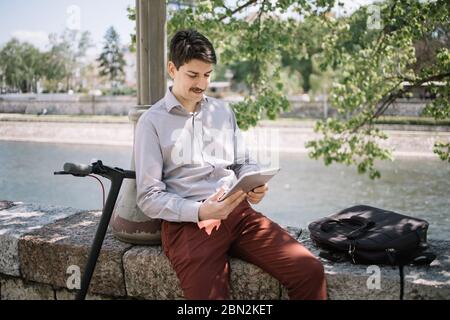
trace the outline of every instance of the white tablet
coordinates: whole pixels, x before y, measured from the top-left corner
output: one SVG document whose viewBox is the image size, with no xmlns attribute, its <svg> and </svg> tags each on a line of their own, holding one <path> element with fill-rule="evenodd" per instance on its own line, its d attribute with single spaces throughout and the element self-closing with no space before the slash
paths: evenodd
<svg viewBox="0 0 450 320">
<path fill-rule="evenodd" d="M 220 197 L 218 201 L 221 202 L 234 193 L 240 190 L 242 190 L 246 193 L 251 191 L 256 188 L 264 185 L 274 176 L 280 171 L 280 168 L 276 168 L 272 169 L 268 169 L 254 172 L 250 172 L 243 175 L 239 178 L 233 186 Z"/>
</svg>

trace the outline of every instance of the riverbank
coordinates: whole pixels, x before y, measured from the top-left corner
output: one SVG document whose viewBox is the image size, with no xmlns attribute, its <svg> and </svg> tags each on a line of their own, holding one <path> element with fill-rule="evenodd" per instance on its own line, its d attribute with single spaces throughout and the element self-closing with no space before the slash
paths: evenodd
<svg viewBox="0 0 450 320">
<path fill-rule="evenodd" d="M 18 141 L 75 144 L 107 145 L 114 146 L 133 146 L 133 126 L 126 116 L 85 116 L 51 115 L 42 116 L 14 114 L 0 114 L 0 140 L 7 141 Z M 432 150 L 435 142 L 439 141 L 446 142 L 450 141 L 450 126 L 413 125 L 403 124 L 381 124 L 377 126 L 386 133 L 389 138 L 381 143 L 384 147 L 393 149 L 394 156 L 436 157 Z M 313 131 L 315 120 L 307 119 L 280 119 L 275 121 L 264 120 L 259 123 L 257 127 L 250 129 L 245 135 L 259 141 L 265 146 L 268 144 L 261 141 L 270 137 L 271 144 L 269 148 L 283 152 L 299 152 L 304 153 L 309 151 L 304 147 L 306 142 L 320 138 L 320 135 Z"/>
</svg>

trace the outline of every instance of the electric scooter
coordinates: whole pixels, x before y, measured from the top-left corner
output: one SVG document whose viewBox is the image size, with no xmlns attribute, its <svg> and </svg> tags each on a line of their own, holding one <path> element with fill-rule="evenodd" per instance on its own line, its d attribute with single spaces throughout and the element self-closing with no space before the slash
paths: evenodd
<svg viewBox="0 0 450 320">
<path fill-rule="evenodd" d="M 104 177 L 111 181 L 111 185 L 106 202 L 103 208 L 102 213 L 92 245 L 82 278 L 80 289 L 75 298 L 75 300 L 84 300 L 86 296 L 91 280 L 98 258 L 107 230 L 122 183 L 124 179 L 135 179 L 136 177 L 135 171 L 130 171 L 115 167 L 110 167 L 105 165 L 99 160 L 90 165 L 67 163 L 64 164 L 63 171 L 53 173 L 56 175 L 67 175 L 69 174 L 78 177 L 85 177 L 94 174 Z"/>
</svg>

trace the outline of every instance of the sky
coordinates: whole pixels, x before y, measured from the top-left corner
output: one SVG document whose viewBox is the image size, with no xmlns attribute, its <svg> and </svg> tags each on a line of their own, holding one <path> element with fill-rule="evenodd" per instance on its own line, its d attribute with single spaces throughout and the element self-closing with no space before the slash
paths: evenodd
<svg viewBox="0 0 450 320">
<path fill-rule="evenodd" d="M 46 50 L 48 43 L 48 34 L 53 33 L 60 34 L 67 27 L 74 28 L 78 28 L 82 31 L 90 31 L 92 39 L 96 47 L 93 51 L 101 49 L 105 32 L 110 26 L 114 26 L 120 35 L 121 43 L 125 45 L 130 43 L 130 35 L 134 30 L 134 22 L 128 19 L 126 8 L 135 5 L 135 0 L 0 0 L 0 47 L 2 46 L 13 37 L 23 41 L 27 41 L 37 46 L 42 50 Z"/>
<path fill-rule="evenodd" d="M 75 28 L 79 27 L 81 31 L 90 31 L 95 47 L 90 50 L 92 55 L 98 54 L 101 49 L 105 32 L 110 26 L 114 26 L 121 38 L 121 42 L 124 46 L 130 43 L 130 34 L 134 32 L 134 23 L 128 19 L 126 8 L 135 5 L 135 0 L 0 0 L 0 48 L 14 36 L 22 41 L 30 42 L 42 50 L 46 50 L 48 46 L 48 34 L 53 33 L 61 34 L 65 27 Z M 342 0 L 346 7 L 352 11 L 362 4 L 373 2 L 373 0 Z M 80 19 L 76 19 L 79 15 Z"/>
</svg>

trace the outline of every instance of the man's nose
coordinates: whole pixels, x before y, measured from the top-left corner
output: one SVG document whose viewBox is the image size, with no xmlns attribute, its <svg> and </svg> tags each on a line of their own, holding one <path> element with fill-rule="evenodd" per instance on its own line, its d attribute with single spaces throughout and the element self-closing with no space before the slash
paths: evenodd
<svg viewBox="0 0 450 320">
<path fill-rule="evenodd" d="M 201 89 L 202 90 L 206 90 L 209 84 L 209 78 L 205 77 L 203 78 L 201 78 L 197 84 L 197 88 Z"/>
</svg>

